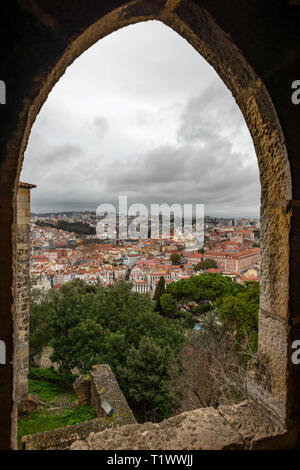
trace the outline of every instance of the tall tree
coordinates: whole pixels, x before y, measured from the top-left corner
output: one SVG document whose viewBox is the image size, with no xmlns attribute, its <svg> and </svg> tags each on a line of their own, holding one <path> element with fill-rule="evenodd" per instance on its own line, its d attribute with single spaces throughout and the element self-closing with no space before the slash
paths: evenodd
<svg viewBox="0 0 300 470">
<path fill-rule="evenodd" d="M 146 337 L 140 339 L 138 348 L 132 347 L 129 352 L 126 365 L 120 372 L 121 384 L 126 392 L 126 396 L 135 401 L 139 406 L 139 418 L 145 420 L 149 420 L 150 414 L 160 420 L 170 416 L 170 407 L 168 393 L 168 363 L 172 355 L 172 352 L 169 346 L 162 347 L 158 346 L 152 338 Z"/>
<path fill-rule="evenodd" d="M 172 265 L 177 265 L 181 264 L 181 256 L 177 253 L 173 253 L 172 255 L 171 253 L 170 259 L 172 263 Z"/>
<path fill-rule="evenodd" d="M 161 296 L 165 293 L 165 278 L 162 276 L 161 276 L 157 284 L 153 298 L 153 299 L 155 302 L 155 310 L 160 313 L 162 313 L 162 309 L 160 301 Z"/>
</svg>

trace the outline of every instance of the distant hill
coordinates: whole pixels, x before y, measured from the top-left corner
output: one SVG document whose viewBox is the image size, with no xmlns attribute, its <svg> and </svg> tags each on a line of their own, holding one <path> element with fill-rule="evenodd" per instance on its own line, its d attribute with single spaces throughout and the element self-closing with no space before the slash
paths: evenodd
<svg viewBox="0 0 300 470">
<path fill-rule="evenodd" d="M 39 226 L 44 227 L 46 226 L 74 233 L 80 235 L 91 235 L 96 234 L 96 230 L 95 227 L 91 227 L 90 225 L 80 222 L 70 222 L 59 220 L 58 221 L 54 223 L 49 221 L 38 221 L 35 223 Z"/>
</svg>

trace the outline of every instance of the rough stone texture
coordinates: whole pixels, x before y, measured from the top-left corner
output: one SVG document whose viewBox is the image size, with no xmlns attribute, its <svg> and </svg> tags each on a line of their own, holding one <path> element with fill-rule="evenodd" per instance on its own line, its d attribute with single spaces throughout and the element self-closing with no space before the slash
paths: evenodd
<svg viewBox="0 0 300 470">
<path fill-rule="evenodd" d="M 269 316 L 261 309 L 259 317 L 259 352 L 248 373 L 247 387 L 250 392 L 252 397 L 272 411 L 284 422 L 288 399 L 287 392 L 287 379 L 288 373 L 286 366 L 288 359 L 288 332 L 286 323 L 278 319 Z"/>
<path fill-rule="evenodd" d="M 36 186 L 23 183 L 19 183 L 17 199 L 17 234 L 16 257 L 16 317 L 17 321 L 16 336 L 15 362 L 17 377 L 15 395 L 18 405 L 27 398 L 28 387 L 29 357 L 29 310 L 30 280 L 29 269 L 30 247 L 30 189 Z"/>
<path fill-rule="evenodd" d="M 81 375 L 74 381 L 73 386 L 73 388 L 75 393 L 77 397 L 77 405 L 89 405 L 90 403 L 90 394 L 91 382 L 87 375 Z"/>
<path fill-rule="evenodd" d="M 41 353 L 35 356 L 34 359 L 34 364 L 38 367 L 45 368 L 49 368 L 53 367 L 56 370 L 60 369 L 59 368 L 59 364 L 51 360 L 51 356 L 52 356 L 54 351 L 53 347 L 49 346 L 45 346 L 44 348 L 43 346 Z"/>
<path fill-rule="evenodd" d="M 102 407 L 103 400 L 105 400 L 114 408 L 114 416 L 120 416 L 123 422 L 130 424 L 136 422 L 133 414 L 127 403 L 127 402 L 109 365 L 108 364 L 94 365 L 90 373 L 91 379 L 91 404 L 96 411 L 97 417 L 105 417 L 106 413 Z"/>
<path fill-rule="evenodd" d="M 16 447 L 16 379 L 18 367 L 16 363 L 17 315 L 17 254 L 16 205 L 17 183 L 31 127 L 48 94 L 69 65 L 86 49 L 108 34 L 129 24 L 154 19 L 160 20 L 183 36 L 214 68 L 231 91 L 244 116 L 253 139 L 258 159 L 262 192 L 262 306 L 259 335 L 259 368 L 263 363 L 270 364 L 250 376 L 249 392 L 270 408 L 290 427 L 300 423 L 300 367 L 291 363 L 291 343 L 300 333 L 300 291 L 299 287 L 300 269 L 300 162 L 299 158 L 300 138 L 299 130 L 300 108 L 291 102 L 291 83 L 299 78 L 300 62 L 300 7 L 283 0 L 254 0 L 250 2 L 238 0 L 134 0 L 130 2 L 119 0 L 73 0 L 66 5 L 62 0 L 36 0 L 32 2 L 12 0 L 1 7 L 0 36 L 2 47 L 0 53 L 2 79 L 6 82 L 7 104 L 0 106 L 0 214 L 1 218 L 0 247 L 1 262 L 0 281 L 0 339 L 6 343 L 7 364 L 0 367 L 0 448 Z M 267 375 L 272 379 L 270 388 L 263 380 Z M 281 358 L 273 349 L 280 344 Z"/>
<path fill-rule="evenodd" d="M 126 425 L 114 430 L 105 431 L 98 433 L 93 433 L 83 442 L 76 442 L 71 446 L 71 450 L 83 449 L 96 450 L 172 450 L 176 449 L 181 450 L 202 450 L 243 449 L 243 443 L 239 433 L 234 430 L 218 412 L 218 411 L 212 408 L 204 408 L 183 413 L 177 416 L 164 421 L 158 424 L 150 423 L 146 423 L 138 425 Z"/>
<path fill-rule="evenodd" d="M 31 435 L 24 436 L 22 439 L 22 450 L 37 450 L 60 449 L 65 449 L 71 446 L 71 444 L 78 440 L 82 440 L 87 439 L 90 434 L 124 425 L 124 422 L 120 416 L 113 416 L 109 418 L 100 418 L 93 420 L 87 421 L 55 430 Z"/>
<path fill-rule="evenodd" d="M 41 403 L 39 398 L 30 394 L 29 394 L 25 397 L 27 398 L 23 398 L 22 402 L 19 408 L 19 412 L 27 414 L 30 414 L 36 412 L 40 407 Z"/>
<path fill-rule="evenodd" d="M 252 401 L 248 400 L 234 406 L 219 406 L 218 411 L 235 430 L 239 433 L 244 444 L 245 449 L 290 449 L 294 447 L 297 436 L 294 432 L 289 433 L 283 426 L 282 423 L 271 414 L 266 412 L 265 408 Z"/>
<path fill-rule="evenodd" d="M 22 439 L 22 446 L 24 450 L 33 450 L 64 449 L 70 446 L 74 441 L 87 438 L 92 433 L 125 425 L 135 424 L 136 422 L 133 414 L 108 364 L 94 365 L 89 377 L 81 374 L 75 381 L 73 386 L 78 398 L 78 405 L 87 405 L 91 404 L 95 408 L 96 414 L 98 419 L 89 421 L 47 432 L 24 436 Z M 105 399 L 112 405 L 114 412 L 112 416 L 108 418 L 100 403 Z"/>
<path fill-rule="evenodd" d="M 183 413 L 173 418 L 164 421 L 158 424 L 148 423 L 137 425 L 127 425 L 114 430 L 91 434 L 86 440 L 73 442 L 70 450 L 123 450 L 127 449 L 138 450 L 174 450 L 178 449 L 195 450 L 256 449 L 288 449 L 294 447 L 297 434 L 286 430 L 278 420 L 261 406 L 252 401 L 245 401 L 237 405 L 229 406 L 222 406 L 217 409 L 209 408 L 204 408 Z"/>
<path fill-rule="evenodd" d="M 217 409 L 211 408 L 203 408 L 183 413 L 160 423 L 126 424 L 117 415 L 110 418 L 101 418 L 60 429 L 48 432 L 24 437 L 22 441 L 24 450 L 54 450 L 58 449 L 85 450 L 206 450 L 269 449 L 291 449 L 295 447 L 297 439 L 297 430 L 287 431 L 279 420 L 255 402 L 249 400 L 233 406 L 221 406 Z"/>
</svg>

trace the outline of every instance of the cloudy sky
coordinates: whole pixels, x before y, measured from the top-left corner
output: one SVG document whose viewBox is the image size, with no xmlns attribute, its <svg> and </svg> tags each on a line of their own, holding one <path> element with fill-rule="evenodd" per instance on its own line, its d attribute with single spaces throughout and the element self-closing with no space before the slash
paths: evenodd
<svg viewBox="0 0 300 470">
<path fill-rule="evenodd" d="M 251 138 L 243 117 L 232 96 L 216 73 L 188 43 L 169 28 L 156 21 L 126 27 L 108 36 L 89 49 L 70 66 L 50 94 L 34 124 L 26 151 L 21 180 L 36 184 L 38 189 L 32 190 L 32 212 L 42 212 L 68 210 L 95 210 L 100 203 L 108 202 L 116 204 L 119 194 L 128 196 L 129 203 L 205 203 L 205 215 L 228 216 L 259 216 L 260 187 L 257 162 Z"/>
</svg>

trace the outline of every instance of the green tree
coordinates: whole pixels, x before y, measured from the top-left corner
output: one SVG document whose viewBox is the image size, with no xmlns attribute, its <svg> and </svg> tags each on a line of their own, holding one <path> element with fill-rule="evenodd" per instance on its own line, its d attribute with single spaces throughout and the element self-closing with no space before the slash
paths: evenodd
<svg viewBox="0 0 300 470">
<path fill-rule="evenodd" d="M 159 348 L 163 350 L 167 347 L 175 354 L 180 348 L 184 340 L 184 336 L 169 318 L 164 317 L 154 310 L 154 304 L 149 295 L 143 295 L 133 292 L 130 283 L 120 282 L 106 288 L 94 285 L 92 289 L 81 280 L 77 279 L 63 285 L 59 290 L 50 290 L 43 302 L 34 306 L 30 314 L 34 319 L 32 326 L 32 340 L 39 341 L 38 346 L 52 345 L 54 350 L 52 360 L 58 363 L 61 371 L 68 372 L 75 368 L 84 373 L 90 370 L 92 365 L 98 363 L 109 363 L 119 380 L 122 369 L 126 366 L 129 353 L 132 348 L 138 349 L 143 338 L 147 337 Z M 131 388 L 131 384 L 123 378 L 122 382 L 127 391 Z M 133 406 L 139 406 L 132 397 Z M 141 377 L 141 383 L 144 383 L 144 377 Z M 34 342 L 31 346 L 37 347 Z"/>
<path fill-rule="evenodd" d="M 162 310 L 161 314 L 171 319 L 177 325 L 182 329 L 193 328 L 195 323 L 193 315 L 189 312 L 182 308 L 179 308 L 175 299 L 170 293 L 164 293 L 160 298 L 160 302 Z"/>
<path fill-rule="evenodd" d="M 162 309 L 160 301 L 161 296 L 164 294 L 165 290 L 165 278 L 162 276 L 161 276 L 157 284 L 153 298 L 153 299 L 155 302 L 155 310 L 158 312 L 162 313 Z"/>
<path fill-rule="evenodd" d="M 254 230 L 254 235 L 255 239 L 259 241 L 260 239 L 260 230 Z"/>
<path fill-rule="evenodd" d="M 170 259 L 172 263 L 172 265 L 180 265 L 181 263 L 181 256 L 177 253 L 173 253 L 172 255 L 171 253 Z"/>
<path fill-rule="evenodd" d="M 194 266 L 194 271 L 204 270 L 211 269 L 218 269 L 218 265 L 216 261 L 213 259 L 205 259 L 198 263 Z"/>
<path fill-rule="evenodd" d="M 142 337 L 137 348 L 133 347 L 130 349 L 125 367 L 120 371 L 121 383 L 126 392 L 126 396 L 133 400 L 139 407 L 139 417 L 145 420 L 149 419 L 149 413 L 155 414 L 156 419 L 160 420 L 170 416 L 170 408 L 168 392 L 168 363 L 172 355 L 172 351 L 169 346 L 162 347 L 158 346 L 152 338 L 146 337 Z"/>
<path fill-rule="evenodd" d="M 258 330 L 259 294 L 259 282 L 246 282 L 241 291 L 236 296 L 232 295 L 226 296 L 218 301 L 219 317 L 223 324 L 223 326 L 229 330 L 235 339 L 235 344 L 237 349 L 242 350 L 245 355 L 257 352 Z"/>
<path fill-rule="evenodd" d="M 40 354 L 44 346 L 48 345 L 51 340 L 52 336 L 52 332 L 49 330 L 47 321 L 48 317 L 48 307 L 44 303 L 40 304 L 36 304 L 32 303 L 30 310 L 30 334 L 29 338 L 30 344 L 30 363 L 33 364 L 35 356 Z"/>
<path fill-rule="evenodd" d="M 234 282 L 229 278 L 217 273 L 205 273 L 200 276 L 193 276 L 188 279 L 184 279 L 170 284 L 166 289 L 166 293 L 171 295 L 174 301 L 176 301 L 177 309 L 184 310 L 192 314 L 197 318 L 201 315 L 212 309 L 218 299 L 230 294 L 235 295 L 242 289 L 242 286 Z"/>
</svg>

